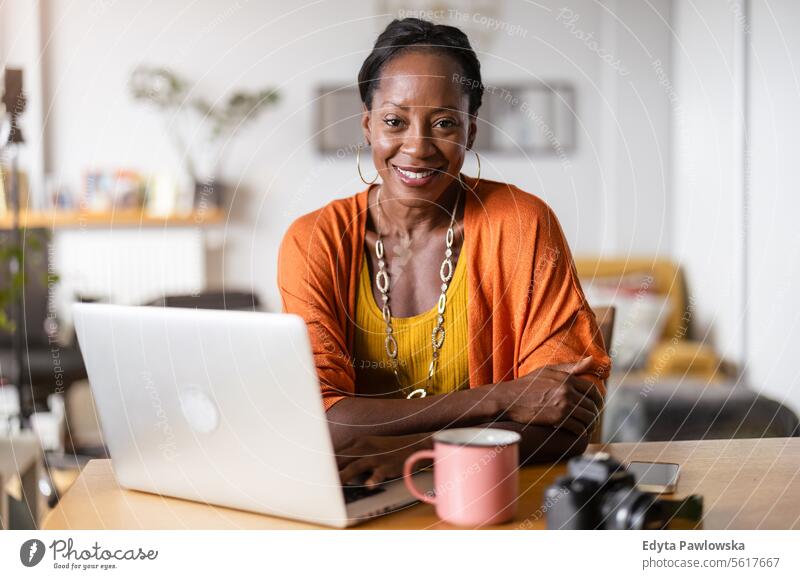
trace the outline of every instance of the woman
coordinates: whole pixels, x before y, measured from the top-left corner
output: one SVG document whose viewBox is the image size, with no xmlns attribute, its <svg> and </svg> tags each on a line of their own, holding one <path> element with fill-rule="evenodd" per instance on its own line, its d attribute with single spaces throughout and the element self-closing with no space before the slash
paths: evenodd
<svg viewBox="0 0 800 579">
<path fill-rule="evenodd" d="M 466 37 L 459 29 L 408 17 L 393 21 L 379 37 L 359 73 L 363 131 L 377 174 L 362 168 L 357 154 L 357 171 L 368 187 L 354 196 L 336 201 L 293 222 L 281 245 L 278 280 L 285 311 L 301 315 L 308 325 L 324 403 L 344 482 L 366 475 L 368 486 L 401 475 L 403 460 L 414 451 L 431 445 L 431 433 L 444 428 L 490 424 L 522 433 L 521 460 L 553 461 L 583 451 L 600 409 L 610 362 L 579 284 L 569 250 L 555 215 L 543 201 L 511 185 L 463 175 L 460 171 L 476 137 L 476 117 L 483 94 L 479 62 Z"/>
</svg>

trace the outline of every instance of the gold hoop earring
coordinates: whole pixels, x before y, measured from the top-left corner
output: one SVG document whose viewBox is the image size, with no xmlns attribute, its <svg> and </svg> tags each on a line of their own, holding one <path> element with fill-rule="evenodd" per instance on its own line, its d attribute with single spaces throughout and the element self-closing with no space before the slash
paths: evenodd
<svg viewBox="0 0 800 579">
<path fill-rule="evenodd" d="M 361 170 L 360 165 L 360 156 L 361 146 L 360 142 L 357 146 L 357 156 L 356 161 L 358 174 L 363 183 L 370 185 L 374 184 L 377 180 L 379 176 L 377 172 L 375 178 L 371 181 L 367 181 L 364 177 Z"/>
<path fill-rule="evenodd" d="M 479 154 L 474 150 L 470 149 L 474 154 L 476 159 L 478 172 L 477 176 L 474 178 L 476 179 L 475 184 L 476 189 L 480 181 L 481 173 L 481 163 Z M 461 181 L 464 188 L 467 188 L 466 184 L 462 182 L 459 173 L 459 180 Z"/>
</svg>

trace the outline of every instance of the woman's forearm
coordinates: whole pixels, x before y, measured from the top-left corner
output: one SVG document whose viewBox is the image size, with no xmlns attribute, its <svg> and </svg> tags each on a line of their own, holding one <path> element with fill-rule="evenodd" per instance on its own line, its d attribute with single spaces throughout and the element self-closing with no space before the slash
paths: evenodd
<svg viewBox="0 0 800 579">
<path fill-rule="evenodd" d="M 534 425 L 525 425 L 509 421 L 496 421 L 478 425 L 480 427 L 495 428 L 515 431 L 521 435 L 519 447 L 519 459 L 520 465 L 527 465 L 539 463 L 552 463 L 562 461 L 585 452 L 589 442 L 589 434 L 579 436 L 567 430 Z M 409 446 L 413 445 L 415 449 L 432 448 L 434 431 L 406 436 Z"/>
<path fill-rule="evenodd" d="M 422 398 L 406 399 L 389 399 L 358 397 L 351 397 L 340 400 L 327 411 L 327 417 L 335 448 L 348 444 L 360 436 L 371 435 L 401 435 L 432 432 L 447 428 L 476 425 L 490 422 L 500 416 L 504 409 L 493 393 L 491 386 L 487 386 Z"/>
<path fill-rule="evenodd" d="M 589 433 L 580 436 L 569 431 L 546 426 L 526 425 L 510 421 L 497 421 L 483 426 L 494 428 L 513 430 L 521 435 L 519 450 L 520 464 L 551 463 L 563 460 L 581 454 L 585 451 L 589 441 Z"/>
</svg>

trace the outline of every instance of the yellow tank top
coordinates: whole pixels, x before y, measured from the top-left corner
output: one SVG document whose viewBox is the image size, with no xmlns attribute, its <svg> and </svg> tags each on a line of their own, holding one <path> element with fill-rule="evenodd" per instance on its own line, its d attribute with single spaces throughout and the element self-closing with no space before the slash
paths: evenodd
<svg viewBox="0 0 800 579">
<path fill-rule="evenodd" d="M 366 254 L 362 263 L 356 300 L 355 339 L 353 360 L 356 376 L 356 392 L 360 395 L 399 397 L 403 396 L 393 372 L 385 348 L 386 326 L 380 309 L 374 298 Z M 447 304 L 444 316 L 445 339 L 439 354 L 439 360 L 430 385 L 427 389 L 429 395 L 440 394 L 468 388 L 469 377 L 468 358 L 468 328 L 467 324 L 468 296 L 466 280 L 466 256 L 463 248 L 456 265 L 453 277 L 447 291 Z M 393 330 L 398 346 L 399 370 L 406 394 L 415 388 L 425 386 L 432 355 L 431 334 L 436 322 L 437 310 L 435 305 L 431 310 L 411 317 L 392 317 Z"/>
</svg>

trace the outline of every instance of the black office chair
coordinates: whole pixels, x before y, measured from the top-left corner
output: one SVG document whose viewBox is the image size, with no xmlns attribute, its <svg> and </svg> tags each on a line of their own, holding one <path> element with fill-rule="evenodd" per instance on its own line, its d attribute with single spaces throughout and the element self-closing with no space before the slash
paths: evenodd
<svg viewBox="0 0 800 579">
<path fill-rule="evenodd" d="M 257 295 L 251 292 L 232 290 L 212 290 L 193 295 L 179 295 L 165 296 L 149 302 L 148 306 L 229 310 L 246 311 L 261 311 L 261 303 Z"/>
</svg>

